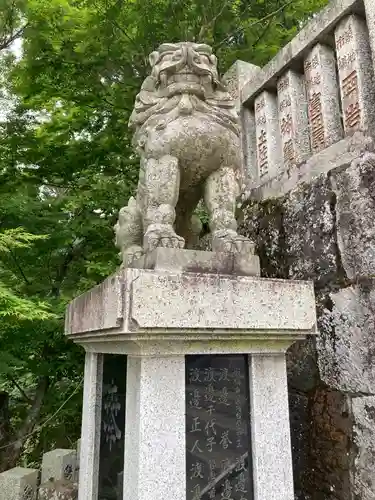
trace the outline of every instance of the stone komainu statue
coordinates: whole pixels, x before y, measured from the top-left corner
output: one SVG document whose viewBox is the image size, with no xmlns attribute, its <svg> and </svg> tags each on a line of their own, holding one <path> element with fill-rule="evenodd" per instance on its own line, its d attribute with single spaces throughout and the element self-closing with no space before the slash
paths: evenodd
<svg viewBox="0 0 375 500">
<path fill-rule="evenodd" d="M 219 80 L 216 59 L 208 45 L 184 42 L 162 44 L 159 49 L 150 55 L 151 75 L 146 78 L 136 99 L 129 125 L 134 131 L 133 144 L 141 158 L 139 181 L 136 197 L 129 200 L 128 206 L 121 209 L 116 227 L 116 245 L 121 249 L 122 259 L 125 266 L 145 252 L 158 247 L 191 248 L 200 230 L 199 221 L 192 215 L 202 197 L 208 210 L 213 251 L 235 251 L 253 253 L 252 241 L 238 235 L 236 231 L 235 209 L 239 190 L 240 164 L 240 146 L 238 117 L 233 101 Z"/>
</svg>

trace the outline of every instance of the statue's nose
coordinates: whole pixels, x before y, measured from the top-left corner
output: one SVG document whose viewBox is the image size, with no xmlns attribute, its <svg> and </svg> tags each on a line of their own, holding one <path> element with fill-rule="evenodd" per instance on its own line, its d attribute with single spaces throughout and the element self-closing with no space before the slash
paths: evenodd
<svg viewBox="0 0 375 500">
<path fill-rule="evenodd" d="M 181 60 L 186 64 L 188 64 L 189 58 L 189 54 L 190 50 L 188 46 L 187 45 L 183 45 L 185 46 L 182 46 L 182 55 Z"/>
<path fill-rule="evenodd" d="M 191 65 L 194 63 L 194 59 L 199 55 L 191 48 L 189 48 L 187 54 L 187 64 Z"/>
</svg>

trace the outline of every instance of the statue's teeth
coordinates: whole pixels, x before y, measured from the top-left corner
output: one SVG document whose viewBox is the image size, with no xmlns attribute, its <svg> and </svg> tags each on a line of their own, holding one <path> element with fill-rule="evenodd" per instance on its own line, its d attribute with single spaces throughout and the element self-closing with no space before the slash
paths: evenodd
<svg viewBox="0 0 375 500">
<path fill-rule="evenodd" d="M 162 85 L 162 86 L 166 86 L 167 84 L 167 75 L 165 73 L 161 73 L 163 74 L 160 74 L 160 81 Z"/>
</svg>

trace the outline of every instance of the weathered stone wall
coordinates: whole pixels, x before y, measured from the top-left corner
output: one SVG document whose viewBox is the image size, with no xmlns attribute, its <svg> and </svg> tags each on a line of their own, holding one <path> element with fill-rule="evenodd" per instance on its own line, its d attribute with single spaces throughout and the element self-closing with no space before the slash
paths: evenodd
<svg viewBox="0 0 375 500">
<path fill-rule="evenodd" d="M 314 280 L 319 321 L 320 337 L 293 346 L 288 354 L 290 401 L 296 496 L 299 500 L 373 500 L 375 496 L 375 239 L 375 155 L 373 151 L 373 141 L 367 138 L 364 150 L 356 159 L 325 172 L 279 197 L 244 203 L 240 232 L 255 239 L 261 262 L 262 276 Z M 254 192 L 252 198 L 260 194 Z"/>
</svg>

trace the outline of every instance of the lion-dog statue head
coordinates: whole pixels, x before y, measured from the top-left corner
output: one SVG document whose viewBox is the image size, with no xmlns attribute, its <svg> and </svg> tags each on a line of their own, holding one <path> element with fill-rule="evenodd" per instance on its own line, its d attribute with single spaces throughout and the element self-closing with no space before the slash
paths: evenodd
<svg viewBox="0 0 375 500">
<path fill-rule="evenodd" d="M 155 51 L 150 54 L 151 75 L 146 78 L 136 99 L 135 106 L 128 125 L 135 131 L 134 138 L 134 144 L 137 149 L 142 147 L 148 129 L 163 128 L 180 116 L 193 113 L 197 111 L 210 115 L 213 120 L 239 135 L 238 122 L 238 117 L 231 97 L 219 80 L 216 57 L 212 52 L 212 48 L 208 45 L 189 42 L 182 42 L 178 43 L 164 43 Z"/>
</svg>

